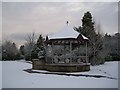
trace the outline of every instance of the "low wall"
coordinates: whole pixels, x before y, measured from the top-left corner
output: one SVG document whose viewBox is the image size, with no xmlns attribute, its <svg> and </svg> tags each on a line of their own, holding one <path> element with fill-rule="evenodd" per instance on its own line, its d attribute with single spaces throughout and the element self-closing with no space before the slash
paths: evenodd
<svg viewBox="0 0 120 90">
<path fill-rule="evenodd" d="M 40 70 L 44 70 L 45 68 L 45 64 L 44 60 L 34 59 L 32 61 L 32 69 Z"/>
<path fill-rule="evenodd" d="M 67 65 L 69 66 L 59 65 L 60 66 L 56 65 L 46 65 L 46 69 L 49 71 L 62 72 L 76 72 L 89 71 L 90 70 L 90 66 L 88 65 Z"/>
<path fill-rule="evenodd" d="M 39 70 L 47 70 L 53 72 L 78 72 L 89 71 L 90 69 L 90 64 L 82 63 L 84 64 L 44 64 L 46 63 L 42 60 L 36 59 L 38 60 L 33 60 L 32 63 L 33 61 L 32 65 L 32 69 Z"/>
</svg>

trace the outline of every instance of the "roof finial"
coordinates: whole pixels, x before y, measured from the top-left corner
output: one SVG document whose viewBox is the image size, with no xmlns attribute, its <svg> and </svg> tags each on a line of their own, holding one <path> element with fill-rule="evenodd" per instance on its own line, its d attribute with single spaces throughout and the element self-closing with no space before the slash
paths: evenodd
<svg viewBox="0 0 120 90">
<path fill-rule="evenodd" d="M 66 24 L 68 25 L 69 22 L 67 20 Z"/>
</svg>

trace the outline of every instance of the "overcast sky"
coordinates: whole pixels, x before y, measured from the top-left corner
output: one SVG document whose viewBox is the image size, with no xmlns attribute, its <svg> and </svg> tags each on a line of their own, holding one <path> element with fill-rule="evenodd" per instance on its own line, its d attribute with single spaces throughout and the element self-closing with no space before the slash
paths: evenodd
<svg viewBox="0 0 120 90">
<path fill-rule="evenodd" d="M 48 34 L 53 33 L 59 30 L 63 27 L 65 26 L 67 20 L 68 20 L 70 25 L 72 26 L 76 26 L 77 27 L 81 25 L 81 20 L 83 16 L 86 11 L 90 11 L 91 12 L 95 22 L 97 23 L 95 24 L 100 24 L 101 28 L 103 33 L 113 34 L 117 32 L 118 32 L 118 3 L 116 2 L 74 2 L 3 2 L 2 5 L 2 30 L 3 40 L 10 40 L 14 41 L 18 44 L 22 44 L 27 36 L 27 34 L 34 32 L 38 35 L 41 34 L 47 35 Z"/>
</svg>

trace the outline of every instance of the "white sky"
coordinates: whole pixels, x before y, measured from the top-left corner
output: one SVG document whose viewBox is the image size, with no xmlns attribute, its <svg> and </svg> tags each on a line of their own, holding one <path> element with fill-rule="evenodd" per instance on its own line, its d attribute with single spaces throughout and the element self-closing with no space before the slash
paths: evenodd
<svg viewBox="0 0 120 90">
<path fill-rule="evenodd" d="M 100 24 L 103 33 L 106 33 L 113 34 L 116 32 L 118 32 L 118 3 L 116 2 L 77 2 L 77 0 L 74 1 L 76 2 L 72 2 L 67 0 L 67 2 L 34 2 L 38 0 L 36 0 L 33 2 L 21 2 L 18 0 L 19 2 L 7 2 L 10 0 L 4 0 L 6 1 L 2 2 L 2 33 L 1 31 L 3 40 L 10 40 L 14 41 L 18 44 L 20 44 L 24 42 L 27 34 L 34 32 L 36 32 L 37 35 L 42 34 L 46 35 L 47 34 L 53 33 L 64 27 L 65 24 L 68 19 L 70 25 L 75 26 L 77 27 L 81 25 L 81 20 L 83 16 L 86 11 L 90 11 L 96 23 L 96 24 Z M 10 1 L 14 1 L 16 0 L 12 0 Z M 111 1 L 113 0 L 109 0 Z"/>
</svg>

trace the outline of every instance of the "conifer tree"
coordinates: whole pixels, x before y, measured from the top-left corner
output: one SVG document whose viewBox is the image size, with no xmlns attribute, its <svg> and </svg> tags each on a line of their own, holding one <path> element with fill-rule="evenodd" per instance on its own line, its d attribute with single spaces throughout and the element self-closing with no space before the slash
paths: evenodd
<svg viewBox="0 0 120 90">
<path fill-rule="evenodd" d="M 38 58 L 44 58 L 45 53 L 44 42 L 44 37 L 43 39 L 42 35 L 40 35 L 37 41 L 36 47 L 36 51 L 38 55 Z"/>
<path fill-rule="evenodd" d="M 84 15 L 82 19 L 82 26 L 79 26 L 77 29 L 75 26 L 75 30 L 79 32 L 80 33 L 81 33 L 85 36 L 89 38 L 89 47 L 91 48 L 89 52 L 91 52 L 90 56 L 89 54 L 90 63 L 93 65 L 100 64 L 104 63 L 104 58 L 101 58 L 101 52 L 103 48 L 102 37 L 100 33 L 96 33 L 95 29 L 96 29 L 94 25 L 93 19 L 91 14 L 88 10 L 88 12 L 84 13 Z"/>
<path fill-rule="evenodd" d="M 40 35 L 37 41 L 37 47 L 41 50 L 45 49 L 44 48 L 43 41 L 44 40 L 42 36 L 43 35 Z"/>
<path fill-rule="evenodd" d="M 19 51 L 21 55 L 24 55 L 25 53 L 24 45 L 21 45 Z"/>
</svg>

